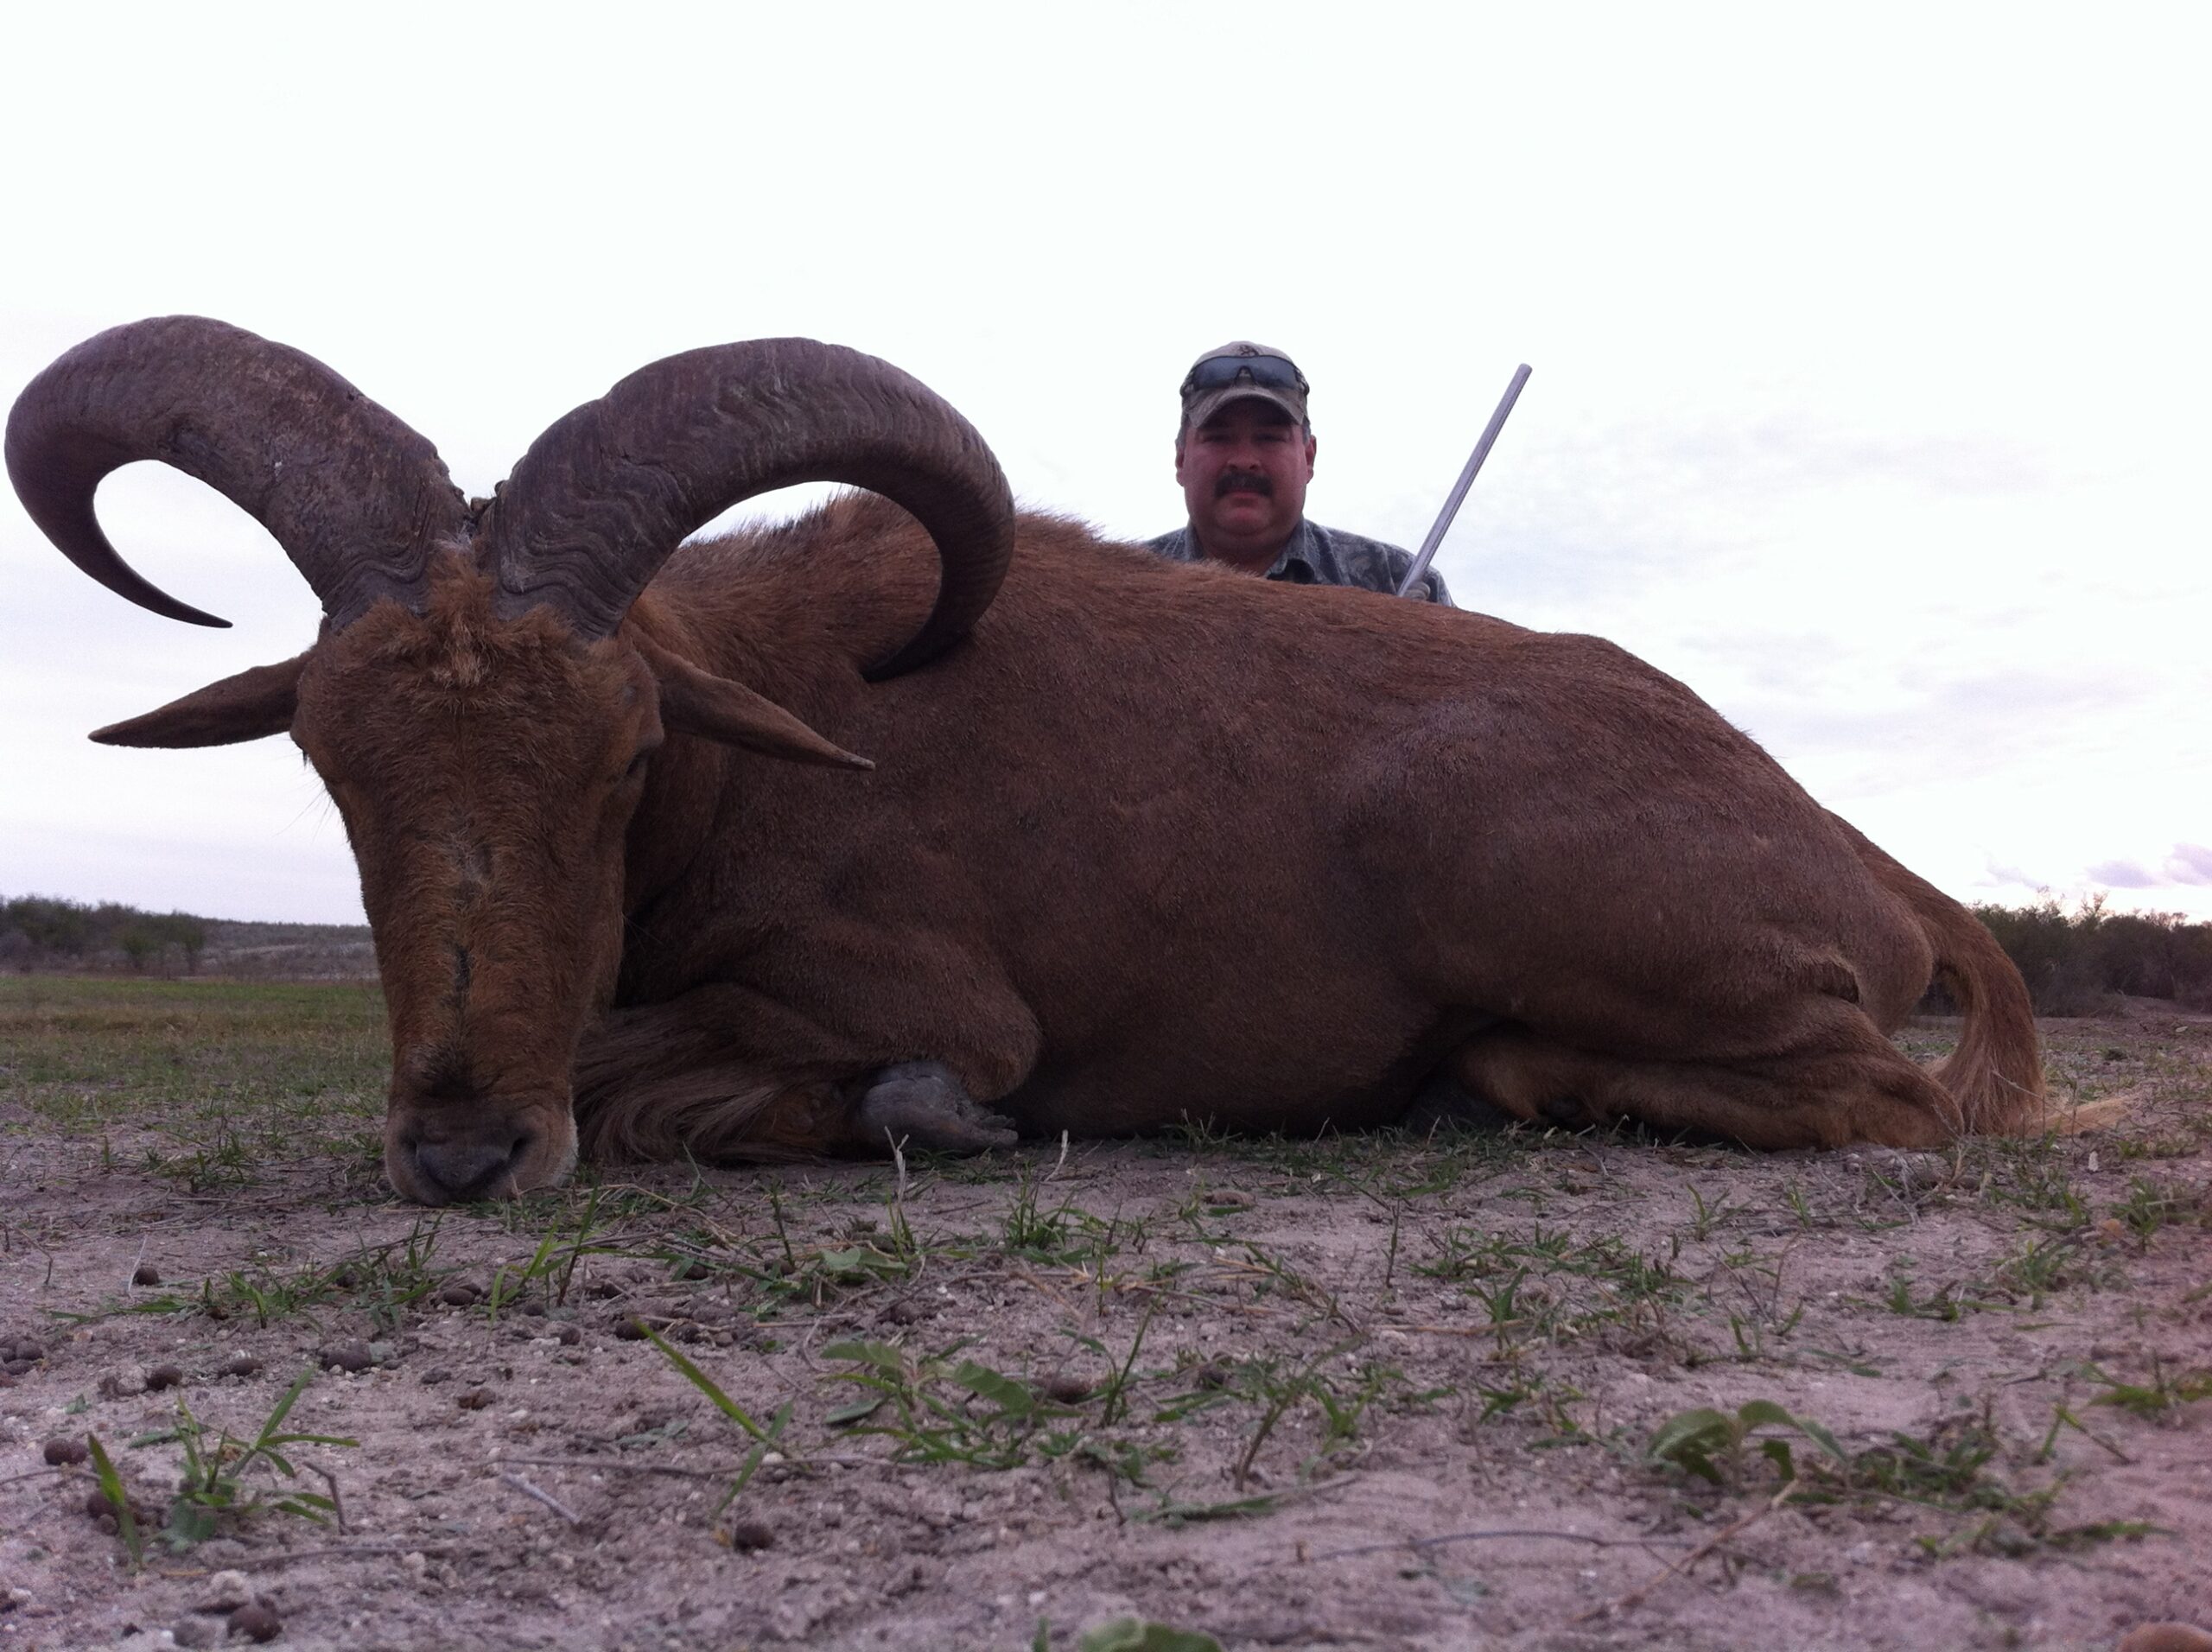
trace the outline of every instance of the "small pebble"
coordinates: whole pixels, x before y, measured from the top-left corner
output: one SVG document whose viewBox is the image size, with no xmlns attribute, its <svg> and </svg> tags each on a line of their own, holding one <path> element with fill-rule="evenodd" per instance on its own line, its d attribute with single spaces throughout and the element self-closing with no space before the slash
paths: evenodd
<svg viewBox="0 0 2212 1652">
<path fill-rule="evenodd" d="M 265 1604 L 257 1602 L 239 1608 L 230 1615 L 228 1621 L 229 1630 L 233 1638 L 246 1638 L 257 1642 L 265 1642 L 274 1639 L 281 1632 L 282 1623 L 276 1612 Z"/>
<path fill-rule="evenodd" d="M 186 1376 L 181 1368 L 174 1364 L 163 1364 L 154 1368 L 147 1373 L 146 1386 L 148 1392 L 157 1392 L 182 1386 Z"/>
<path fill-rule="evenodd" d="M 480 1299 L 481 1293 L 474 1285 L 461 1280 L 454 1280 L 444 1286 L 437 1293 L 437 1300 L 448 1306 L 464 1307 L 474 1305 Z"/>
<path fill-rule="evenodd" d="M 105 1491 L 96 1489 L 86 1494 L 84 1506 L 86 1515 L 96 1521 L 103 1519 L 114 1520 L 118 1512 L 116 1506 Z"/>
<path fill-rule="evenodd" d="M 224 1625 L 212 1618 L 188 1615 L 177 1620 L 170 1626 L 169 1632 L 175 1644 L 181 1648 L 200 1649 L 217 1646 L 225 1636 Z"/>
<path fill-rule="evenodd" d="M 773 1531 L 765 1522 L 756 1519 L 744 1519 L 734 1523 L 730 1531 L 731 1547 L 741 1552 L 751 1552 L 763 1550 L 772 1547 L 775 1540 Z"/>
<path fill-rule="evenodd" d="M 474 1411 L 483 1409 L 491 1403 L 493 1396 L 488 1388 L 478 1388 L 461 1393 L 457 1399 L 457 1403 L 461 1409 Z"/>
<path fill-rule="evenodd" d="M 208 1578 L 195 1610 L 208 1613 L 226 1613 L 251 1603 L 255 1593 L 245 1573 L 232 1569 L 218 1571 Z"/>
<path fill-rule="evenodd" d="M 63 1437 L 48 1439 L 43 1446 L 43 1460 L 50 1465 L 72 1465 L 82 1464 L 89 1458 L 88 1448 L 81 1442 L 73 1439 Z"/>
<path fill-rule="evenodd" d="M 316 1358 L 319 1364 L 327 1369 L 335 1369 L 349 1373 L 357 1373 L 369 1369 L 375 1362 L 368 1344 L 356 1340 L 325 1345 L 317 1350 Z"/>
<path fill-rule="evenodd" d="M 252 1355 L 244 1352 L 232 1354 L 219 1368 L 220 1376 L 245 1377 L 257 1374 L 262 1369 L 262 1363 Z"/>
<path fill-rule="evenodd" d="M 151 1263 L 142 1263 L 135 1268 L 130 1282 L 136 1287 L 155 1287 L 162 1283 L 160 1273 Z"/>
<path fill-rule="evenodd" d="M 574 1347 L 582 1341 L 582 1332 L 579 1327 L 572 1324 L 563 1324 L 555 1333 L 559 1343 L 565 1346 Z"/>
<path fill-rule="evenodd" d="M 118 1535 L 120 1529 L 119 1522 L 114 1515 L 104 1514 L 95 1517 L 94 1526 L 102 1534 L 111 1536 Z"/>
<path fill-rule="evenodd" d="M 1077 1404 L 1091 1397 L 1092 1385 L 1082 1378 L 1072 1374 L 1063 1373 L 1051 1377 L 1046 1384 L 1046 1393 L 1048 1398 L 1058 1403 L 1067 1405 Z"/>
<path fill-rule="evenodd" d="M 104 1376 L 99 1385 L 101 1393 L 109 1397 L 130 1397 L 144 1393 L 148 1385 L 148 1374 L 143 1367 L 137 1364 L 126 1364 Z"/>
</svg>

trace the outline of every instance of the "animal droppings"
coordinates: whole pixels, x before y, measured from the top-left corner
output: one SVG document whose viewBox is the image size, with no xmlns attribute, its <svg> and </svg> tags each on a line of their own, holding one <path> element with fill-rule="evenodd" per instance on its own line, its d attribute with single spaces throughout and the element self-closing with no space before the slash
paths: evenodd
<svg viewBox="0 0 2212 1652">
<path fill-rule="evenodd" d="M 2129 1632 L 2120 1642 L 2115 1652 L 2212 1652 L 2212 1633 L 2190 1624 L 2171 1622 L 2142 1625 Z"/>
<path fill-rule="evenodd" d="M 282 1632 L 282 1623 L 276 1612 L 265 1604 L 257 1602 L 239 1608 L 229 1616 L 228 1627 L 232 1639 L 244 1638 L 257 1642 L 265 1642 L 274 1639 Z"/>
<path fill-rule="evenodd" d="M 168 1631 L 179 1648 L 200 1649 L 219 1645 L 225 1634 L 224 1625 L 208 1617 L 188 1615 L 176 1620 Z"/>
<path fill-rule="evenodd" d="M 136 1287 L 157 1287 L 162 1281 L 158 1270 L 152 1264 L 142 1263 L 135 1268 L 131 1277 L 131 1284 Z"/>
<path fill-rule="evenodd" d="M 438 1292 L 437 1299 L 445 1305 L 463 1307 L 473 1306 L 480 1299 L 481 1293 L 475 1287 L 465 1281 L 456 1280 L 448 1283 Z"/>
<path fill-rule="evenodd" d="M 186 1376 L 181 1368 L 174 1364 L 163 1364 L 154 1368 L 147 1375 L 146 1386 L 148 1392 L 157 1392 L 182 1386 Z"/>
<path fill-rule="evenodd" d="M 316 1355 L 317 1363 L 327 1369 L 334 1369 L 348 1373 L 357 1373 L 367 1369 L 376 1362 L 368 1344 L 357 1339 L 327 1345 L 318 1350 Z"/>
<path fill-rule="evenodd" d="M 740 1552 L 755 1552 L 771 1547 L 774 1541 L 774 1532 L 766 1522 L 757 1519 L 747 1519 L 737 1522 L 729 1530 L 730 1547 Z"/>
<path fill-rule="evenodd" d="M 59 1466 L 79 1465 L 87 1461 L 89 1454 L 87 1448 L 81 1441 L 67 1437 L 48 1439 L 43 1447 L 43 1458 L 48 1465 Z"/>
<path fill-rule="evenodd" d="M 1078 1404 L 1090 1397 L 1093 1391 L 1092 1384 L 1076 1375 L 1063 1373 L 1051 1377 L 1045 1385 L 1046 1395 L 1056 1403 L 1069 1405 Z"/>
<path fill-rule="evenodd" d="M 478 1388 L 461 1393 L 457 1398 L 457 1403 L 460 1408 L 470 1411 L 481 1410 L 490 1404 L 493 1396 L 488 1388 Z"/>
<path fill-rule="evenodd" d="M 228 1357 L 219 1368 L 219 1374 L 226 1376 L 245 1377 L 257 1374 L 263 1369 L 261 1361 L 251 1354 L 240 1352 Z"/>
</svg>

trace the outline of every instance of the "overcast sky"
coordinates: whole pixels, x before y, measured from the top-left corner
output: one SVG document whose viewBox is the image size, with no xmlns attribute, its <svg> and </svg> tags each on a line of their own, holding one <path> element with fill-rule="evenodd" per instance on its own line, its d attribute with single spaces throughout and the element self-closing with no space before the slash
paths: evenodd
<svg viewBox="0 0 2212 1652">
<path fill-rule="evenodd" d="M 811 334 L 886 356 L 946 394 L 991 440 L 1021 499 L 1135 537 L 1175 525 L 1174 390 L 1192 356 L 1235 336 L 1287 348 L 1314 384 L 1316 520 L 1415 546 L 1517 361 L 1536 372 L 1439 560 L 1459 601 L 1533 626 L 1600 632 L 1680 677 L 1764 743 L 1819 797 L 1955 896 L 2012 902 L 2107 888 L 2114 904 L 2212 916 L 2212 563 L 2205 524 L 2212 353 L 2202 203 L 2212 138 L 2201 10 L 2119 7 L 1710 8 L 1220 8 L 1160 7 L 50 7 L 15 17 L 0 67 L 1 391 L 8 397 L 61 349 L 113 323 L 177 311 L 216 315 L 318 355 L 435 441 L 465 491 L 486 493 L 546 423 L 660 354 L 752 335 Z M 156 619 L 93 586 L 0 502 L 0 888 L 245 918 L 359 921 L 353 871 L 337 818 L 288 740 L 178 754 L 93 747 L 84 733 L 312 640 L 316 603 L 257 525 L 196 483 L 139 465 L 105 486 L 100 511 L 119 550 L 158 584 L 237 623 L 218 632 Z"/>
</svg>

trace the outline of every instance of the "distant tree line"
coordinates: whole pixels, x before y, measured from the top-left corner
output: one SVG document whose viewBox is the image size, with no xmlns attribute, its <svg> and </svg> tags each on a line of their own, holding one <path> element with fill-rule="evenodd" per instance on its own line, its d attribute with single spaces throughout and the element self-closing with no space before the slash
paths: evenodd
<svg viewBox="0 0 2212 1652">
<path fill-rule="evenodd" d="M 2212 923 L 2188 921 L 2180 912 L 2108 912 L 2103 895 L 2094 895 L 2067 909 L 2053 896 L 2021 908 L 1980 905 L 1974 909 L 2025 977 L 2038 1014 L 2084 1016 L 2110 1007 L 2116 994 L 2180 1001 L 2195 1009 L 2212 1009 Z"/>
<path fill-rule="evenodd" d="M 2021 970 L 2040 1015 L 2087 1015 L 2109 1007 L 2118 994 L 2178 1001 L 2194 1008 L 2212 1010 L 2212 923 L 2187 921 L 2180 913 L 2110 912 L 2100 895 L 2066 907 L 2054 896 L 2019 908 L 1982 904 L 1973 909 Z M 48 970 L 181 969 L 195 973 L 209 940 L 209 921 L 184 912 L 153 913 L 118 903 L 88 904 L 30 895 L 0 901 L 0 968 Z M 1928 1008 L 1941 1010 L 1950 1007 L 1940 988 L 1931 992 Z"/>
<path fill-rule="evenodd" d="M 41 969 L 96 969 L 120 964 L 134 971 L 181 964 L 187 974 L 195 972 L 209 939 L 207 920 L 180 912 L 159 915 L 117 902 L 90 905 L 51 897 L 23 896 L 0 901 L 0 966 L 27 971 Z"/>
</svg>

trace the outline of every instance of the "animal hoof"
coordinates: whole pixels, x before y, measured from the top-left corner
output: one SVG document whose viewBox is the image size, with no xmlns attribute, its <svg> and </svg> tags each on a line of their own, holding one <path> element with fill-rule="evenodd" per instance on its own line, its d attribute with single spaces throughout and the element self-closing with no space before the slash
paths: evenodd
<svg viewBox="0 0 2212 1652">
<path fill-rule="evenodd" d="M 1468 1090 L 1452 1077 L 1439 1071 L 1422 1085 L 1400 1121 L 1401 1128 L 1417 1134 L 1444 1126 L 1475 1132 L 1496 1132 L 1514 1124 L 1516 1117 L 1484 1097 Z"/>
<path fill-rule="evenodd" d="M 1555 1096 L 1547 1097 L 1538 1103 L 1538 1110 L 1544 1119 L 1555 1125 L 1568 1128 L 1580 1128 L 1592 1122 L 1581 1102 L 1572 1096 Z"/>
<path fill-rule="evenodd" d="M 1015 1145 L 1019 1135 L 1007 1121 L 970 1097 L 959 1080 L 942 1063 L 918 1060 L 886 1067 L 872 1076 L 857 1107 L 857 1123 L 862 1139 L 873 1146 L 889 1141 L 906 1147 L 960 1154 L 972 1154 Z"/>
</svg>

